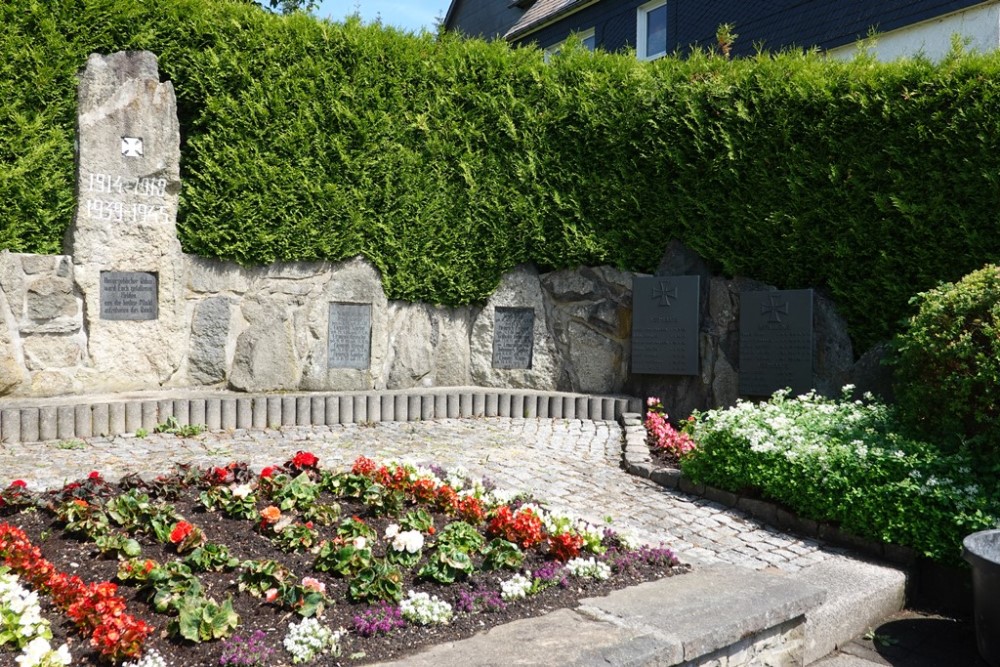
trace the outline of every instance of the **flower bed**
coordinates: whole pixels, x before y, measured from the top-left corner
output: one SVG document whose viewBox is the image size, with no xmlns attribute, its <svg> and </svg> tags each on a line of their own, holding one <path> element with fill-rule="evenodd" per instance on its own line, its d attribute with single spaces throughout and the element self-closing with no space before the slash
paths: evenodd
<svg viewBox="0 0 1000 667">
<path fill-rule="evenodd" d="M 36 628 L 46 647 L 8 638 L 0 624 L 0 665 L 62 665 L 68 650 L 74 664 L 160 665 L 159 655 L 178 665 L 328 664 L 333 655 L 346 665 L 397 657 L 425 644 L 460 638 L 496 624 L 574 604 L 576 599 L 686 570 L 666 547 L 638 547 L 613 530 L 549 511 L 532 499 L 503 492 L 462 472 L 359 458 L 348 472 L 321 469 L 315 456 L 303 451 L 290 460 L 256 474 L 241 462 L 204 470 L 180 466 L 172 474 L 148 482 L 131 475 L 113 486 L 96 473 L 58 490 L 35 494 L 17 481 L 0 494 L 0 563 L 17 584 L 35 590 L 49 629 Z M 0 596 L 0 623 L 7 618 Z"/>
</svg>

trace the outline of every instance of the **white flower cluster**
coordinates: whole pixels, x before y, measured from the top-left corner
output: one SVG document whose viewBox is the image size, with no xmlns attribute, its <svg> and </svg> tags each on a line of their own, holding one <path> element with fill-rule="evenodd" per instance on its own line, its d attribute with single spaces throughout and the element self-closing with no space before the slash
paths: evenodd
<svg viewBox="0 0 1000 667">
<path fill-rule="evenodd" d="M 446 624 L 451 620 L 453 613 L 451 605 L 435 596 L 431 596 L 424 592 L 415 592 L 410 590 L 406 599 L 401 602 L 400 607 L 403 618 L 408 621 L 421 625 L 440 624 Z"/>
<path fill-rule="evenodd" d="M 606 563 L 598 562 L 592 557 L 587 559 L 577 558 L 569 560 L 566 564 L 566 569 L 574 576 L 581 578 L 591 578 L 601 580 L 605 580 L 609 578 L 611 574 L 611 568 Z"/>
<path fill-rule="evenodd" d="M 343 628 L 333 631 L 319 622 L 316 618 L 305 618 L 300 624 L 293 623 L 289 625 L 287 633 L 283 641 L 284 648 L 291 654 L 295 664 L 309 661 L 321 654 L 328 651 L 337 656 L 340 652 L 339 642 L 346 632 Z"/>
<path fill-rule="evenodd" d="M 38 603 L 37 594 L 29 591 L 20 585 L 16 576 L 5 572 L 0 572 L 0 638 L 7 636 L 12 638 L 3 643 L 13 642 L 23 652 L 14 660 L 19 667 L 60 667 L 71 664 L 72 659 L 68 648 L 65 644 L 53 651 L 49 642 L 52 636 L 48 621 L 41 617 L 41 609 Z"/>
<path fill-rule="evenodd" d="M 168 664 L 161 654 L 160 654 L 154 649 L 150 649 L 138 661 L 124 663 L 121 667 L 167 667 Z"/>
<path fill-rule="evenodd" d="M 515 574 L 512 578 L 501 583 L 501 598 L 507 601 L 526 597 L 530 590 L 533 582 L 522 574 Z"/>
<path fill-rule="evenodd" d="M 424 544 L 424 538 L 420 531 L 414 530 L 400 532 L 398 524 L 391 524 L 386 528 L 385 535 L 386 538 L 392 540 L 391 545 L 394 550 L 398 552 L 406 551 L 412 555 L 420 551 Z"/>
</svg>

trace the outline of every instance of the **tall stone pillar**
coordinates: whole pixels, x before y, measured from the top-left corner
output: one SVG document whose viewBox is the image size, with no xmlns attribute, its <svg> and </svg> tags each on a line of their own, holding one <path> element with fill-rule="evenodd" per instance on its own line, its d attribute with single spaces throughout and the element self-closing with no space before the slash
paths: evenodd
<svg viewBox="0 0 1000 667">
<path fill-rule="evenodd" d="M 180 184 L 180 142 L 174 90 L 170 82 L 160 83 L 156 56 L 147 52 L 122 52 L 106 55 L 91 54 L 78 84 L 78 201 L 75 222 L 68 235 L 66 252 L 74 258 L 76 280 L 84 296 L 89 355 L 93 368 L 91 391 L 115 391 L 154 387 L 167 381 L 180 365 L 184 344 L 184 260 L 176 234 L 176 217 Z"/>
</svg>

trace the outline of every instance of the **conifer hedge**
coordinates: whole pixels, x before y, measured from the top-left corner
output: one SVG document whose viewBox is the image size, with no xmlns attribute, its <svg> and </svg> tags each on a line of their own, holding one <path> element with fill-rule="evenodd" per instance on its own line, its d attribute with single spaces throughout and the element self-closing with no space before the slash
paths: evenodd
<svg viewBox="0 0 1000 667">
<path fill-rule="evenodd" d="M 641 64 L 629 55 L 594 54 L 572 49 L 545 64 L 539 51 L 448 36 L 412 35 L 352 20 L 340 25 L 300 15 L 280 16 L 232 0 L 11 0 L 0 4 L 0 246 L 24 252 L 58 252 L 74 208 L 75 75 L 89 53 L 145 48 L 159 55 L 162 75 L 175 83 L 182 126 L 182 195 L 178 229 L 185 251 L 249 264 L 367 256 L 382 272 L 389 297 L 456 305 L 484 300 L 505 270 L 527 260 L 546 268 L 606 264 L 643 272 L 655 268 L 667 239 L 678 237 L 726 273 L 751 276 L 786 288 L 826 288 L 846 316 L 859 349 L 894 333 L 912 295 L 1000 258 L 1000 56 L 956 55 L 937 65 L 920 59 L 884 65 L 863 57 L 844 64 L 814 54 L 786 53 L 731 61 L 704 53 Z"/>
</svg>

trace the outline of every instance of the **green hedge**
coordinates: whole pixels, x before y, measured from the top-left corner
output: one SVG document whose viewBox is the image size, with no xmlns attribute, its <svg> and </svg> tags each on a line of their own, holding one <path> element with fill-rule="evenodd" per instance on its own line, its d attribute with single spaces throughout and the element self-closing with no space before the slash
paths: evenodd
<svg viewBox="0 0 1000 667">
<path fill-rule="evenodd" d="M 451 37 L 416 36 L 354 22 L 335 24 L 300 15 L 283 17 L 228 0 L 14 0 L 0 5 L 0 246 L 20 251 L 56 252 L 73 213 L 74 75 L 92 51 L 151 49 L 178 91 L 183 138 L 180 237 L 185 251 L 250 263 L 366 256 L 382 271 L 390 297 L 453 304 L 482 301 L 506 270 L 529 259 L 546 268 L 605 263 L 631 270 L 653 270 L 668 238 L 680 238 L 725 273 L 747 275 L 787 288 L 825 287 L 845 314 L 859 348 L 892 335 L 913 293 L 967 273 L 1000 256 L 1000 151 L 1000 56 L 963 56 L 936 66 L 921 60 L 883 66 L 864 59 L 844 64 L 792 53 L 733 61 L 702 54 L 641 64 L 629 56 L 571 51 L 546 65 L 538 51 Z"/>
</svg>

